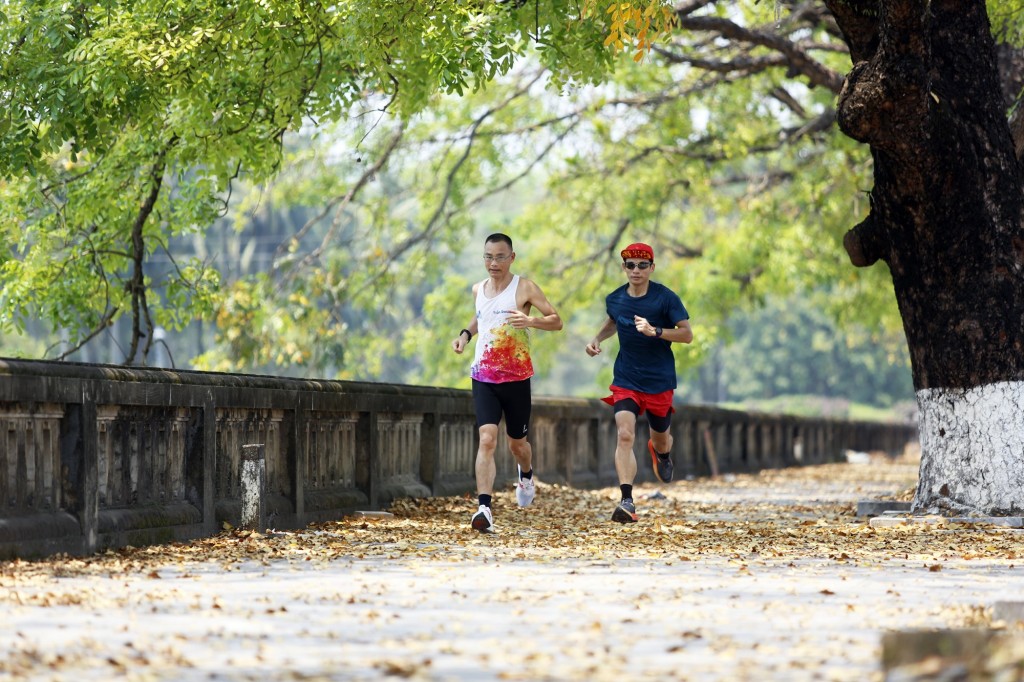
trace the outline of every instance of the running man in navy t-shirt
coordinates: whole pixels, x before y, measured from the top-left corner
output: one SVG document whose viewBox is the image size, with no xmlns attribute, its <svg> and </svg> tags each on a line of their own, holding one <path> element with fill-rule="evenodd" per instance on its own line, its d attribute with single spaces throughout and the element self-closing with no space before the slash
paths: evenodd
<svg viewBox="0 0 1024 682">
<path fill-rule="evenodd" d="M 672 437 L 670 432 L 673 396 L 677 384 L 672 342 L 690 343 L 693 337 L 688 314 L 678 295 L 663 285 L 649 280 L 655 268 L 653 247 L 642 243 L 634 243 L 622 250 L 623 268 L 629 281 L 606 297 L 607 318 L 592 341 L 586 347 L 586 353 L 592 357 L 601 353 L 600 342 L 618 333 L 619 351 L 615 361 L 611 396 L 602 399 L 613 406 L 617 429 L 615 460 L 622 498 L 611 519 L 621 523 L 637 522 L 637 518 L 632 489 L 637 470 L 637 461 L 633 451 L 637 417 L 647 411 L 651 437 L 647 445 L 656 477 L 663 482 L 672 481 L 673 464 L 670 456 Z"/>
</svg>

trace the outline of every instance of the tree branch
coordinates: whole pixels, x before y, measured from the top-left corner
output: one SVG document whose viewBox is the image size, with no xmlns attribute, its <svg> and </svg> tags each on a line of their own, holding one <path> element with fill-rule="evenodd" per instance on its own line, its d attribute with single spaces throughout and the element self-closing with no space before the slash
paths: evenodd
<svg viewBox="0 0 1024 682">
<path fill-rule="evenodd" d="M 478 116 L 471 125 L 465 147 L 445 178 L 445 188 L 436 208 L 422 230 L 408 237 L 391 249 L 384 265 L 363 284 L 364 288 L 372 289 L 374 283 L 386 274 L 391 263 L 417 244 L 427 240 L 438 228 L 451 212 L 446 212 L 446 208 L 451 198 L 457 175 L 470 156 L 477 138 L 477 134 L 484 122 L 508 106 L 517 99 L 526 95 L 533 84 L 539 80 L 543 71 L 517 89 L 501 102 L 489 108 Z"/>
<path fill-rule="evenodd" d="M 853 64 L 869 60 L 877 51 L 880 43 L 878 0 L 825 0 L 825 4 L 832 14 L 850 50 L 851 59 Z"/>
<path fill-rule="evenodd" d="M 172 147 L 177 143 L 177 136 L 173 136 L 158 154 L 150 173 L 150 190 L 142 204 L 133 224 L 131 231 L 133 269 L 131 278 L 124 284 L 131 297 L 132 323 L 132 334 L 130 348 L 125 360 L 126 364 L 134 363 L 138 348 L 140 338 L 152 335 L 152 325 L 147 304 L 144 268 L 145 250 L 144 227 L 156 204 L 161 190 L 167 155 Z M 144 316 L 146 323 L 146 333 L 142 333 L 141 322 Z M 143 357 L 149 348 L 148 342 Z"/>
<path fill-rule="evenodd" d="M 555 269 L 553 274 L 560 277 L 573 269 L 585 265 L 591 268 L 593 263 L 605 258 L 615 260 L 618 256 L 618 251 L 622 237 L 631 224 L 631 218 L 624 216 L 619 221 L 615 231 L 595 252 L 585 253 L 575 260 L 565 262 Z"/>
<path fill-rule="evenodd" d="M 728 19 L 709 16 L 679 16 L 679 27 L 686 30 L 708 32 L 729 40 L 772 49 L 784 56 L 791 71 L 804 75 L 812 86 L 822 86 L 837 94 L 842 87 L 843 79 L 841 74 L 825 66 L 810 56 L 804 47 L 773 32 L 753 29 L 742 26 Z"/>
<path fill-rule="evenodd" d="M 850 258 L 852 264 L 857 267 L 867 267 L 882 259 L 888 261 L 888 244 L 882 228 L 877 221 L 873 209 L 864 221 L 852 228 L 844 235 L 843 244 Z"/>
<path fill-rule="evenodd" d="M 55 357 L 56 360 L 63 361 L 73 354 L 78 351 L 99 334 L 110 326 L 114 317 L 118 312 L 118 308 L 110 308 L 103 316 L 93 329 L 85 336 L 80 339 L 76 345 L 65 350 Z"/>
<path fill-rule="evenodd" d="M 333 240 L 340 226 L 340 215 L 343 209 L 351 203 L 366 184 L 370 182 L 384 166 L 404 136 L 405 125 L 399 127 L 373 165 L 367 168 L 343 196 L 331 198 L 317 215 L 311 218 L 286 242 L 282 242 L 274 252 L 274 271 L 280 270 L 280 259 L 288 249 L 288 243 L 298 243 L 309 231 L 317 223 L 333 211 L 335 218 L 318 246 L 305 255 L 293 271 L 291 278 L 295 277 L 294 273 L 316 261 Z"/>
</svg>

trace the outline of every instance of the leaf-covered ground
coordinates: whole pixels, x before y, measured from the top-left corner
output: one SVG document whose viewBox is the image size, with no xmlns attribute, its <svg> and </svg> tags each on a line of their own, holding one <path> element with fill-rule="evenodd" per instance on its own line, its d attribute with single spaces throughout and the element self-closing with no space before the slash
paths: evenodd
<svg viewBox="0 0 1024 682">
<path fill-rule="evenodd" d="M 618 489 L 587 491 L 540 483 L 534 506 L 518 510 L 510 489 L 495 496 L 496 534 L 482 535 L 468 528 L 476 499 L 465 497 L 398 501 L 388 517 L 358 516 L 297 531 L 260 533 L 232 530 L 196 542 L 110 552 L 98 556 L 0 563 L 0 678 L 29 679 L 373 679 L 681 679 L 708 680 L 879 679 L 878 639 L 885 630 L 988 624 L 991 603 L 1023 592 L 1021 532 L 979 525 L 922 525 L 876 530 L 854 515 L 858 499 L 906 498 L 916 477 L 917 462 L 877 458 L 867 465 L 838 464 L 637 487 L 639 523 L 623 526 L 609 521 Z"/>
</svg>

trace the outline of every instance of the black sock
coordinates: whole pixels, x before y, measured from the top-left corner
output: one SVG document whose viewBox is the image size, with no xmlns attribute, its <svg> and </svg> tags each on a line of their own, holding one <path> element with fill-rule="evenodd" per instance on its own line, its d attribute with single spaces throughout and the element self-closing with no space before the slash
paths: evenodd
<svg viewBox="0 0 1024 682">
<path fill-rule="evenodd" d="M 621 492 L 622 500 L 632 499 L 632 484 L 620 484 L 620 488 Z"/>
<path fill-rule="evenodd" d="M 670 455 L 670 451 L 665 453 L 656 453 L 658 458 L 664 461 L 664 460 L 668 460 Z"/>
<path fill-rule="evenodd" d="M 532 479 L 533 475 L 532 468 L 528 471 L 524 472 L 520 470 L 520 479 L 523 480 L 527 480 Z"/>
<path fill-rule="evenodd" d="M 489 494 L 479 494 L 479 505 L 485 506 L 489 508 L 491 507 L 492 496 Z"/>
</svg>

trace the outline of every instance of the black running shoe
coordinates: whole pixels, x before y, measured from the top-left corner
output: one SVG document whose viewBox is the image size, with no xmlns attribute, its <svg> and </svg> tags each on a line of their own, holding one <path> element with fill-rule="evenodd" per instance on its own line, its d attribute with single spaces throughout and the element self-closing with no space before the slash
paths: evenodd
<svg viewBox="0 0 1024 682">
<path fill-rule="evenodd" d="M 661 483 L 670 483 L 673 477 L 674 467 L 671 457 L 663 458 L 658 456 L 653 445 L 653 441 L 649 440 L 648 447 L 652 460 L 652 467 L 656 477 Z"/>
<path fill-rule="evenodd" d="M 614 511 L 611 518 L 614 521 L 621 523 L 635 523 L 638 519 L 636 512 L 634 503 L 632 499 L 626 499 L 621 501 Z"/>
</svg>

